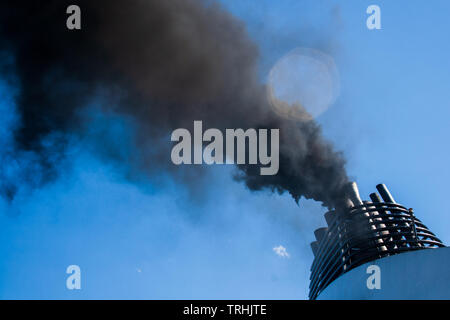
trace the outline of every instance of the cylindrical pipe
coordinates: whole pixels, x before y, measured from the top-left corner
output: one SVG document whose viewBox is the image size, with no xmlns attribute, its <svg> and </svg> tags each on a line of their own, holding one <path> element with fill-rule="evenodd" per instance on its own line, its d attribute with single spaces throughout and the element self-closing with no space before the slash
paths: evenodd
<svg viewBox="0 0 450 320">
<path fill-rule="evenodd" d="M 378 184 L 376 187 L 381 196 L 384 201 L 384 202 L 391 203 L 396 203 L 393 197 L 389 191 L 385 184 Z"/>
<path fill-rule="evenodd" d="M 336 213 L 333 209 L 332 211 L 329 211 L 324 214 L 325 219 L 329 227 L 330 226 L 331 226 L 334 221 L 335 221 L 336 217 Z"/>
<path fill-rule="evenodd" d="M 396 203 L 393 197 L 388 189 L 385 184 L 378 184 L 376 187 L 381 196 L 386 203 Z M 404 236 L 407 240 L 408 241 L 400 245 L 406 247 L 408 246 L 408 242 L 410 243 L 415 240 L 410 236 L 408 235 Z M 405 218 L 399 218 L 404 221 L 406 221 L 402 223 L 398 223 L 398 225 L 402 227 L 411 228 L 410 224 L 408 222 L 407 223 Z M 402 213 L 394 209 L 390 211 L 394 214 L 398 213 Z M 401 236 L 393 238 L 400 242 L 402 238 Z"/>
<path fill-rule="evenodd" d="M 370 197 L 373 203 L 381 203 L 382 201 L 380 197 L 377 193 L 372 193 L 371 192 Z"/>
<path fill-rule="evenodd" d="M 321 227 L 323 228 L 319 228 L 314 231 L 315 236 L 318 242 L 322 241 L 323 237 L 324 238 L 328 232 L 328 228 L 326 227 Z"/>
<path fill-rule="evenodd" d="M 355 206 L 355 204 L 348 198 L 346 199 L 345 200 L 344 204 L 347 210 L 348 209 L 349 209 Z"/>
<path fill-rule="evenodd" d="M 356 205 L 354 206 L 359 206 L 364 204 L 360 196 L 359 190 L 356 182 L 350 182 L 347 187 L 347 195 L 350 200 Z M 364 216 L 368 218 L 368 223 L 370 224 L 369 229 L 373 232 L 372 235 L 376 237 L 379 235 L 376 231 L 376 226 L 374 225 L 370 215 L 366 212 L 363 212 Z M 377 246 L 378 249 L 382 251 L 386 251 L 388 249 L 384 246 Z M 377 239 L 375 242 L 379 245 L 383 243 L 383 239 Z M 362 206 L 361 210 L 365 210 L 367 208 L 363 207 Z"/>
<path fill-rule="evenodd" d="M 352 201 L 355 206 L 362 205 L 363 203 L 360 196 L 357 184 L 355 183 L 357 182 L 351 182 L 348 184 L 347 195 L 351 201 Z"/>
<path fill-rule="evenodd" d="M 311 248 L 313 252 L 315 258 L 317 256 L 319 248 L 319 243 L 316 241 L 314 241 L 310 243 Z"/>
</svg>

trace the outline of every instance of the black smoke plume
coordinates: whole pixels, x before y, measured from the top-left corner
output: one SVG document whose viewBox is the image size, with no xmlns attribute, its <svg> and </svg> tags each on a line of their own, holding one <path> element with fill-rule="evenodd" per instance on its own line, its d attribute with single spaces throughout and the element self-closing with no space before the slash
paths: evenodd
<svg viewBox="0 0 450 320">
<path fill-rule="evenodd" d="M 116 113 L 133 119 L 136 134 L 130 156 L 126 164 L 136 170 L 150 174 L 164 170 L 176 176 L 182 168 L 173 166 L 170 161 L 170 133 L 177 128 L 190 128 L 194 120 L 203 120 L 204 127 L 227 128 L 280 128 L 280 170 L 276 176 L 259 176 L 259 169 L 253 166 L 240 166 L 238 178 L 244 181 L 251 190 L 269 189 L 280 192 L 288 191 L 297 201 L 300 197 L 312 198 L 331 208 L 341 197 L 342 187 L 347 181 L 343 157 L 323 139 L 318 125 L 312 120 L 299 121 L 281 118 L 271 111 L 264 87 L 258 80 L 257 69 L 258 50 L 247 35 L 244 25 L 213 1 L 177 0 L 107 0 L 47 1 L 2 0 L 0 4 L 0 32 L 1 76 L 17 89 L 14 100 L 20 119 L 14 133 L 15 150 L 2 161 L 8 161 L 26 154 L 33 154 L 32 164 L 23 169 L 31 177 L 39 170 L 40 184 L 56 178 L 55 168 L 68 143 L 67 137 L 73 135 L 86 136 L 90 123 L 83 110 L 94 100 L 101 101 L 104 111 Z M 71 31 L 66 28 L 66 8 L 72 4 L 79 5 L 82 13 L 82 29 Z M 3 189 L 11 198 L 14 188 L 13 183 Z M 105 152 L 111 160 L 118 160 L 113 152 Z"/>
</svg>

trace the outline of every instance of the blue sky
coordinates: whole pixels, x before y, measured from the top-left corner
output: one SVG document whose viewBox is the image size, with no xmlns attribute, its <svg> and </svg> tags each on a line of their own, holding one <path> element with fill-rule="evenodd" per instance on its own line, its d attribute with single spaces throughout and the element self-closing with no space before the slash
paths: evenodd
<svg viewBox="0 0 450 320">
<path fill-rule="evenodd" d="M 83 148 L 81 142 L 71 147 L 72 166 L 59 180 L 38 190 L 22 194 L 11 204 L 0 199 L 0 298 L 51 298 L 72 299 L 87 298 L 164 299 L 229 298 L 306 299 L 308 290 L 309 268 L 313 259 L 308 243 L 314 240 L 313 229 L 326 225 L 322 215 L 326 211 L 313 201 L 302 201 L 298 207 L 289 196 L 249 192 L 243 185 L 233 181 L 230 174 L 232 167 L 212 167 L 207 197 L 200 201 L 191 199 L 188 191 L 170 181 L 162 185 L 135 186 L 124 181 L 113 164 L 104 164 Z M 448 1 L 374 1 L 222 0 L 223 6 L 243 21 L 252 38 L 260 48 L 260 75 L 263 82 L 270 68 L 281 57 L 296 47 L 307 47 L 322 50 L 334 57 L 341 78 L 341 95 L 333 106 L 318 118 L 325 134 L 347 158 L 349 174 L 359 183 L 362 195 L 366 198 L 378 182 L 386 183 L 398 202 L 415 209 L 416 215 L 446 243 L 450 242 L 450 220 L 444 205 L 448 191 L 450 153 L 447 140 L 450 135 L 450 72 L 448 31 L 450 27 L 447 17 L 450 7 Z M 14 121 L 10 90 L 2 87 L 0 127 L 0 144 L 6 149 L 9 129 Z M 82 291 L 68 291 L 65 286 L 67 265 L 80 265 L 82 274 Z M 382 15 L 382 30 L 369 31 L 366 27 L 366 7 L 371 4 L 379 4 Z M 290 258 L 277 257 L 272 248 L 281 245 L 286 247 Z"/>
</svg>

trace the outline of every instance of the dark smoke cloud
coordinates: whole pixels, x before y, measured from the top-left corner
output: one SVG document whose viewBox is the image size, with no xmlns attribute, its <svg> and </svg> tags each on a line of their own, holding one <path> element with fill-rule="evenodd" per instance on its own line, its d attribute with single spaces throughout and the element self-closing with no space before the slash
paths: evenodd
<svg viewBox="0 0 450 320">
<path fill-rule="evenodd" d="M 136 135 L 133 143 L 132 154 L 126 163 L 133 171 L 144 172 L 149 175 L 164 170 L 175 176 L 182 174 L 184 169 L 171 165 L 169 133 L 179 127 L 191 128 L 194 120 L 202 120 L 205 127 L 228 128 L 280 128 L 280 170 L 277 176 L 260 176 L 256 166 L 240 166 L 238 177 L 252 190 L 269 189 L 280 192 L 288 191 L 297 201 L 302 196 L 317 200 L 330 207 L 340 198 L 342 187 L 347 181 L 343 158 L 323 139 L 318 125 L 312 121 L 296 121 L 280 118 L 270 110 L 264 87 L 257 79 L 257 65 L 258 51 L 247 35 L 244 25 L 212 1 L 176 0 L 165 1 L 155 0 L 61 1 L 14 1 L 2 0 L 0 4 L 0 49 L 2 54 L 11 57 L 11 62 L 2 64 L 2 76 L 18 89 L 14 99 L 21 120 L 14 134 L 16 158 L 25 153 L 34 154 L 34 168 L 40 172 L 40 184 L 54 178 L 56 154 L 64 154 L 69 135 L 85 136 L 90 124 L 83 109 L 97 98 L 104 110 L 132 118 Z M 66 27 L 66 7 L 75 3 L 82 9 L 82 31 L 69 31 Z M 114 152 L 104 152 L 99 142 L 100 153 L 106 154 L 109 159 L 120 161 Z M 50 138 L 52 144 L 42 143 Z"/>
</svg>

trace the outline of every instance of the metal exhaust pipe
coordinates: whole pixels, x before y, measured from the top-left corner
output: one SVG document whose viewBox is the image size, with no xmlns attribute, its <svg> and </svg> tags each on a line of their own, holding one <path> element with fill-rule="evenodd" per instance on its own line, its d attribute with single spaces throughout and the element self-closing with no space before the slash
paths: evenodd
<svg viewBox="0 0 450 320">
<path fill-rule="evenodd" d="M 378 184 L 376 187 L 381 196 L 384 201 L 384 202 L 391 203 L 396 203 L 393 197 L 388 189 L 385 184 Z"/>
<path fill-rule="evenodd" d="M 389 190 L 386 186 L 385 184 L 378 184 L 376 187 L 384 201 L 383 202 L 396 204 L 396 203 L 392 195 Z M 412 228 L 412 227 L 409 222 L 408 224 L 407 219 L 406 219 L 402 217 L 402 218 L 399 219 L 406 222 L 400 223 L 398 223 L 399 226 L 407 228 Z M 405 235 L 407 242 L 401 245 L 404 247 L 407 247 L 409 242 L 410 243 L 416 240 L 414 239 L 415 238 L 408 235 Z M 393 213 L 402 213 L 399 211 L 394 209 L 390 211 Z M 401 238 L 397 240 L 401 240 Z"/>
<path fill-rule="evenodd" d="M 370 195 L 370 199 L 371 199 L 373 203 L 381 203 L 382 201 L 380 197 L 377 193 L 371 193 Z"/>
<path fill-rule="evenodd" d="M 331 226 L 335 220 L 336 218 L 336 212 L 334 211 L 329 211 L 324 214 L 324 217 L 329 227 L 330 226 Z"/>
<path fill-rule="evenodd" d="M 348 198 L 346 199 L 345 200 L 344 204 L 347 209 L 349 209 L 355 206 L 355 204 Z"/>
<path fill-rule="evenodd" d="M 315 258 L 317 256 L 319 248 L 319 243 L 316 241 L 314 241 L 310 243 L 311 248 L 313 252 Z"/>
<path fill-rule="evenodd" d="M 315 236 L 318 242 L 320 243 L 325 236 L 326 236 L 328 232 L 328 228 L 326 227 L 321 227 L 323 228 L 319 228 L 314 231 Z"/>
<path fill-rule="evenodd" d="M 357 182 L 351 182 L 348 184 L 347 195 L 351 201 L 355 206 L 362 205 L 363 203 L 360 196 L 358 187 L 356 183 Z"/>
</svg>

